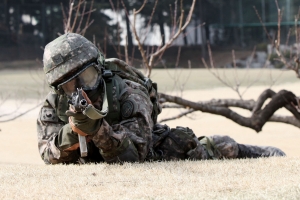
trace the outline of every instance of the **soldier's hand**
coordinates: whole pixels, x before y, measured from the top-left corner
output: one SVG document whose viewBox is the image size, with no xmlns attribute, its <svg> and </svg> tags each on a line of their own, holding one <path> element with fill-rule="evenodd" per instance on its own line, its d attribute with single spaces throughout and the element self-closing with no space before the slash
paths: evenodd
<svg viewBox="0 0 300 200">
<path fill-rule="evenodd" d="M 91 119 L 85 115 L 81 112 L 76 112 L 72 106 L 73 105 L 70 105 L 69 110 L 66 111 L 66 115 L 69 116 L 69 122 L 74 132 L 75 132 L 81 135 L 92 135 L 96 134 L 99 129 L 101 125 L 102 119 L 96 119 L 98 120 Z M 81 131 L 86 134 L 84 134 L 78 133 Z M 80 130 L 77 130 L 78 129 Z"/>
</svg>

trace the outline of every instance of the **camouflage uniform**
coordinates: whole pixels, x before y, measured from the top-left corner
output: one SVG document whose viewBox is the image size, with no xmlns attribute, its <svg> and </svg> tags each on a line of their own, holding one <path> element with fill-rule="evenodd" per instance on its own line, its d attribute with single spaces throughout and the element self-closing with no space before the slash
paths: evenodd
<svg viewBox="0 0 300 200">
<path fill-rule="evenodd" d="M 116 94 L 119 98 L 120 105 L 124 105 L 124 103 L 131 103 L 133 106 L 130 115 L 121 114 L 121 118 L 119 122 L 111 125 L 108 123 L 109 119 L 104 118 L 99 130 L 92 136 L 87 136 L 90 140 L 89 148 L 89 156 L 85 159 L 93 161 L 94 158 L 97 157 L 96 162 L 99 156 L 91 155 L 93 151 L 99 154 L 96 149 L 96 152 L 94 146 L 100 149 L 100 154 L 105 158 L 107 162 L 114 162 L 109 159 L 114 156 L 109 154 L 113 148 L 113 153 L 117 153 L 123 149 L 115 150 L 115 149 L 121 146 L 120 143 L 127 143 L 123 145 L 127 146 L 133 142 L 136 149 L 131 149 L 132 154 L 139 154 L 135 157 L 139 159 L 131 161 L 143 161 L 148 153 L 148 149 L 151 147 L 153 122 L 151 118 L 152 104 L 148 95 L 144 88 L 137 84 L 127 80 L 121 80 L 123 84 L 123 88 Z M 72 130 L 69 124 L 68 117 L 64 114 L 68 109 L 68 103 L 67 99 L 60 95 L 54 93 L 50 93 L 47 98 L 45 103 L 41 110 L 38 119 L 38 134 L 39 150 L 43 160 L 47 163 L 76 163 L 80 156 L 77 150 L 78 145 L 71 148 L 69 146 L 65 146 L 63 139 L 59 139 L 64 135 L 67 135 L 76 139 L 77 135 Z"/>
<path fill-rule="evenodd" d="M 102 55 L 94 45 L 85 38 L 77 34 L 69 33 L 59 37 L 45 47 L 44 58 L 44 68 L 48 83 L 54 90 L 49 93 L 41 110 L 37 121 L 38 141 L 39 153 L 46 164 L 98 162 L 104 161 L 109 163 L 128 162 L 139 162 L 155 160 L 175 160 L 190 159 L 194 160 L 228 158 L 240 158 L 270 156 L 281 156 L 286 155 L 280 150 L 273 147 L 261 147 L 242 145 L 237 143 L 228 136 L 196 137 L 192 130 L 186 127 L 178 127 L 171 129 L 167 125 L 156 124 L 156 113 L 153 109 L 154 105 L 151 95 L 154 91 L 137 82 L 122 78 L 116 74 L 107 80 L 103 79 L 98 68 L 107 64 Z M 80 80 L 95 84 L 95 87 L 89 85 L 90 91 L 87 95 L 95 110 L 103 110 L 106 93 L 109 97 L 109 112 L 104 114 L 103 118 L 91 119 L 84 114 L 73 112 L 68 102 L 69 98 L 66 94 L 66 84 L 73 82 L 77 84 L 80 76 L 86 69 L 93 69 L 97 75 L 97 84 L 92 80 Z M 88 156 L 83 158 L 79 154 L 78 134 L 86 136 L 88 151 Z M 109 88 L 105 89 L 105 84 L 111 84 Z M 69 87 L 77 88 L 70 84 Z"/>
</svg>

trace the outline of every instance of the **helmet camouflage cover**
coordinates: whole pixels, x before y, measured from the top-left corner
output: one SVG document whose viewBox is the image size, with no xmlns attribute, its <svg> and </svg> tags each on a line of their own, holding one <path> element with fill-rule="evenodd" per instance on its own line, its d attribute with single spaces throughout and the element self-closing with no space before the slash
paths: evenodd
<svg viewBox="0 0 300 200">
<path fill-rule="evenodd" d="M 46 45 L 44 52 L 43 59 L 44 70 L 49 85 L 54 86 L 59 83 L 62 79 L 71 74 L 75 73 L 80 72 L 84 65 L 92 61 L 98 60 L 99 64 L 103 65 L 104 59 L 103 55 L 99 51 L 94 44 L 84 37 L 78 34 L 74 33 L 67 33 L 62 35 Z"/>
</svg>

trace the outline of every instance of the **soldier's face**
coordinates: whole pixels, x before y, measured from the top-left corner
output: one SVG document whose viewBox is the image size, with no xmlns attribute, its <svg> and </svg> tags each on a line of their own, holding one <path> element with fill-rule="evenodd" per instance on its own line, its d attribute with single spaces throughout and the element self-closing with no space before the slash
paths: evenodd
<svg viewBox="0 0 300 200">
<path fill-rule="evenodd" d="M 98 85 L 100 80 L 100 75 L 94 66 L 90 66 L 82 72 L 76 76 L 60 85 L 60 86 L 67 95 L 71 97 L 72 93 L 77 91 L 77 88 L 81 88 L 84 90 L 91 90 L 95 89 Z"/>
</svg>

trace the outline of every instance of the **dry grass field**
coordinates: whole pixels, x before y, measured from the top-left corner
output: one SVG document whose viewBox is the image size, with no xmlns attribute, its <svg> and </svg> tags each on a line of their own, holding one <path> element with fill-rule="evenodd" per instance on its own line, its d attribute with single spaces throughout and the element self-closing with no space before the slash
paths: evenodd
<svg viewBox="0 0 300 200">
<path fill-rule="evenodd" d="M 290 125 L 275 123 L 267 123 L 263 128 L 262 132 L 258 133 L 248 128 L 242 127 L 223 117 L 197 112 L 177 120 L 165 123 L 172 127 L 178 125 L 191 127 L 198 136 L 204 135 L 223 134 L 232 136 L 237 142 L 251 144 L 277 146 L 287 153 L 287 157 L 281 158 L 253 159 L 238 160 L 161 162 L 153 163 L 114 165 L 101 164 L 95 165 L 45 166 L 38 155 L 36 132 L 36 117 L 39 109 L 34 110 L 16 120 L 0 124 L 0 199 L 300 199 L 300 134 L 299 129 Z M 215 98 L 238 98 L 237 94 L 223 85 L 205 70 L 197 69 L 190 71 L 180 70 L 153 70 L 153 78 L 159 85 L 159 89 L 164 92 L 168 91 L 194 101 L 207 100 Z M 21 112 L 36 105 L 45 94 L 41 72 L 37 73 L 26 70 L 1 70 L 0 75 L 0 115 L 11 112 L 20 107 L 16 112 Z M 242 92 L 255 77 L 262 76 L 244 95 L 244 99 L 256 99 L 261 92 L 268 87 L 275 78 L 280 77 L 273 88 L 276 92 L 282 89 L 290 90 L 299 95 L 299 81 L 292 72 L 285 72 L 265 70 L 237 70 L 238 76 L 244 81 L 241 90 Z M 163 110 L 160 119 L 174 115 L 179 111 L 169 110 Z M 232 83 L 234 80 L 234 70 L 227 70 L 223 73 Z M 246 116 L 250 114 L 244 111 L 236 110 Z M 288 114 L 283 108 L 277 113 Z M 184 88 L 184 92 L 179 92 L 179 88 Z"/>
<path fill-rule="evenodd" d="M 0 165 L 0 175 L 1 179 L 0 192 L 0 199 L 188 199 L 265 199 L 299 199 L 300 195 L 300 176 L 299 169 L 300 165 L 299 158 L 270 158 L 270 159 L 203 161 L 194 162 L 190 161 L 149 163 L 139 164 L 109 165 L 105 164 L 78 166 L 52 166 L 21 164 L 7 165 Z"/>
</svg>

